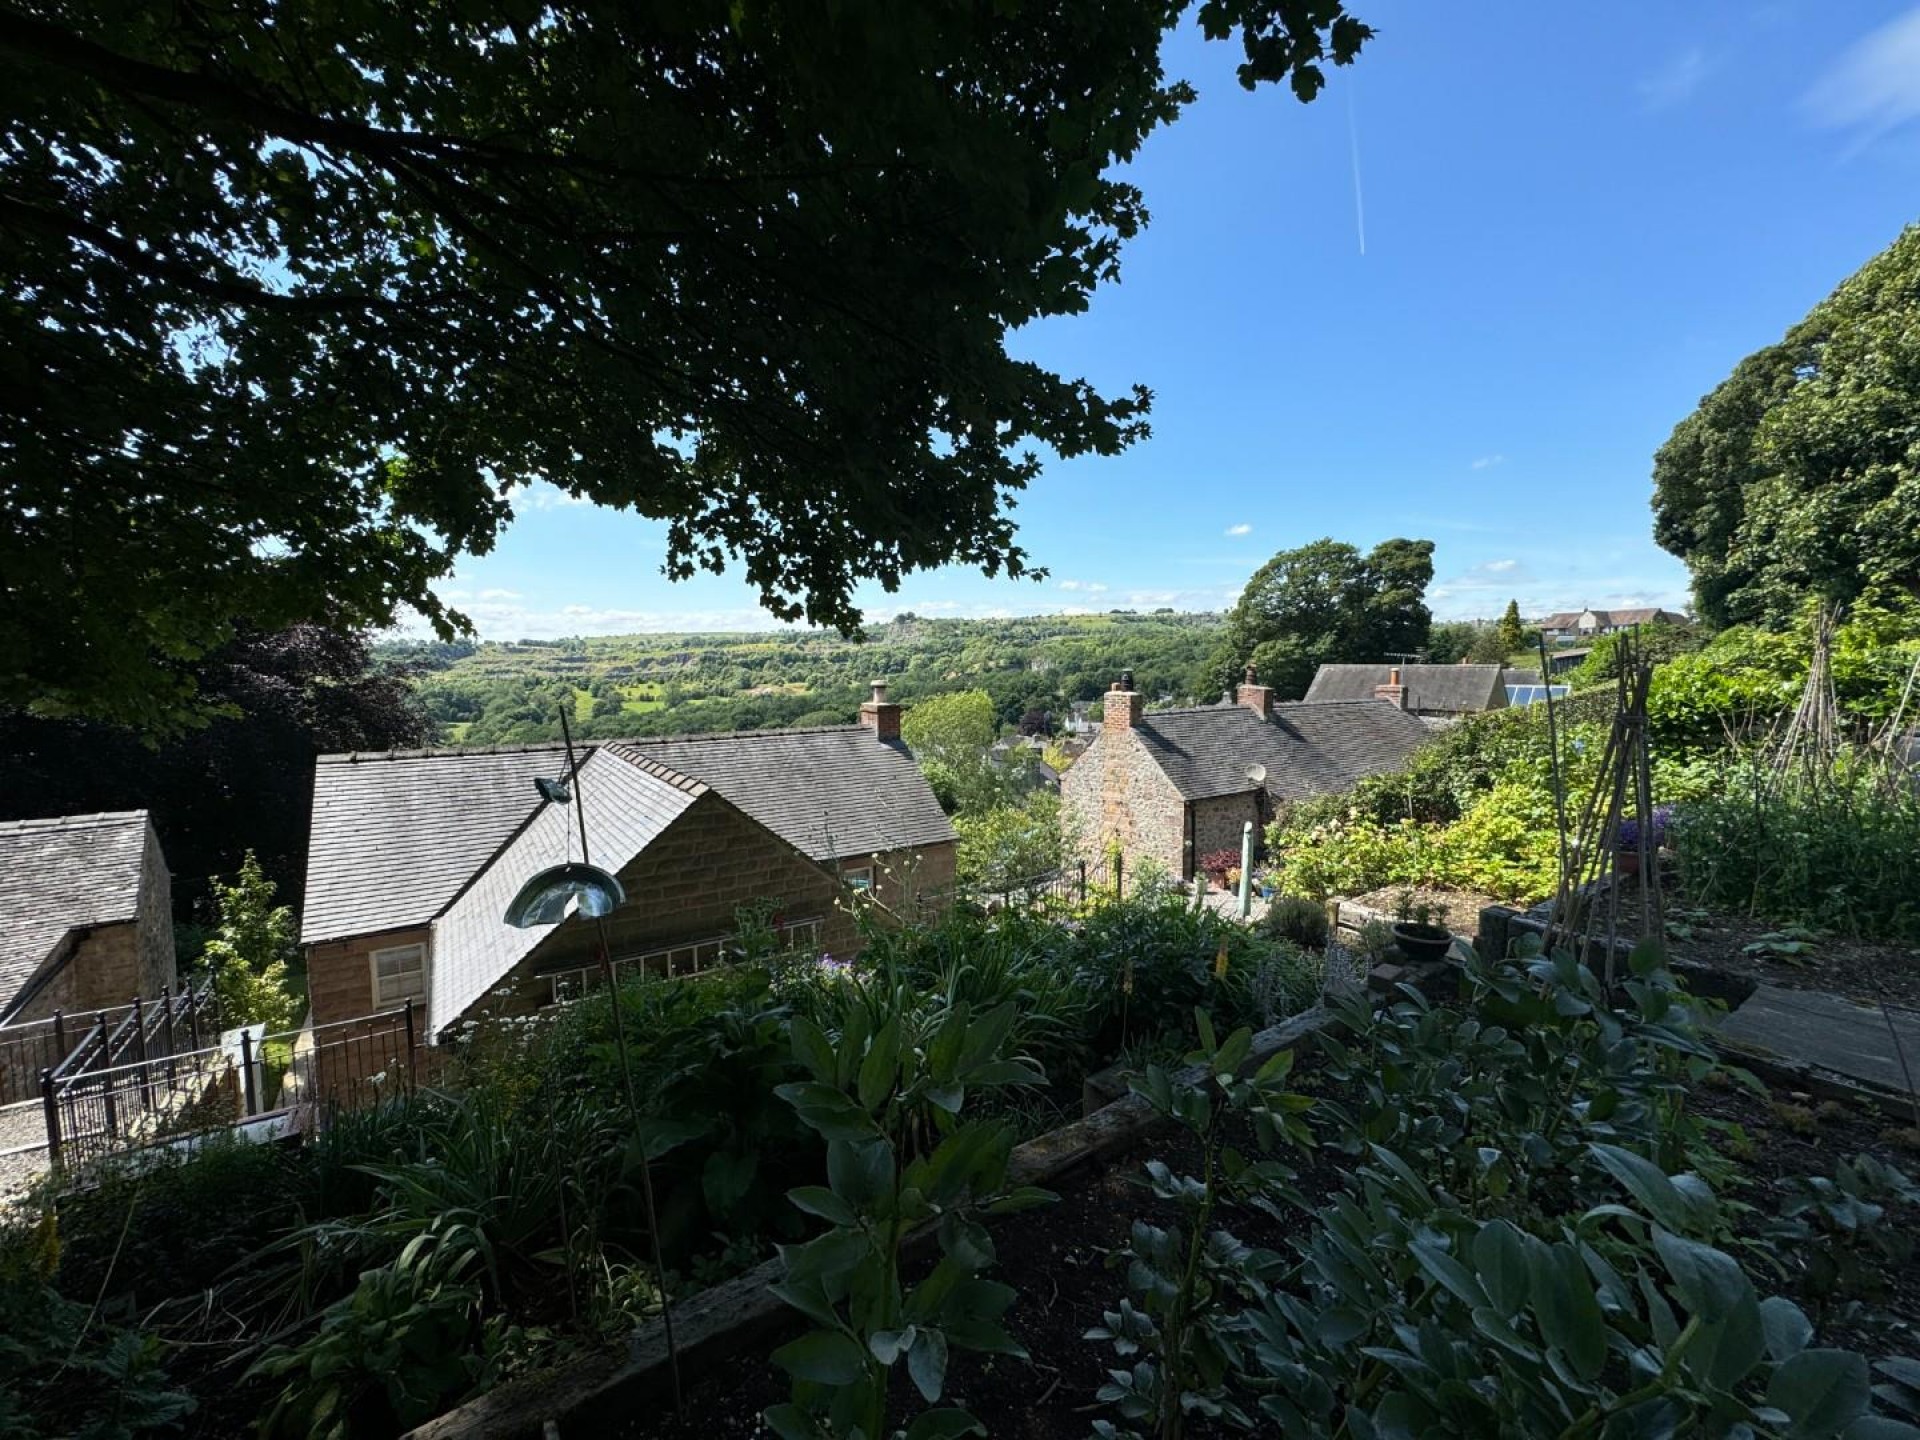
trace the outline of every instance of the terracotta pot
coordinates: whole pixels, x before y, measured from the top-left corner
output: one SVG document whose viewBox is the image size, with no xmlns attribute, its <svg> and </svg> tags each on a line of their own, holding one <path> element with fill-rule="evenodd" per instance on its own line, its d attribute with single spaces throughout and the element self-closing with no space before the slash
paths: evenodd
<svg viewBox="0 0 1920 1440">
<path fill-rule="evenodd" d="M 1627 876 L 1639 875 L 1641 867 L 1641 857 L 1638 850 L 1621 850 L 1615 852 L 1615 873 Z"/>
</svg>

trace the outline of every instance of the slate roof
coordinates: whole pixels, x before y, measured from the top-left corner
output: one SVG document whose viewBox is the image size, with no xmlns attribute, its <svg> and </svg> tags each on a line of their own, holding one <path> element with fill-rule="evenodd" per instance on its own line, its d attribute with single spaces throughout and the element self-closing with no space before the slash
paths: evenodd
<svg viewBox="0 0 1920 1440">
<path fill-rule="evenodd" d="M 528 816 L 536 797 L 535 776 L 561 777 L 566 767 L 564 747 L 550 744 L 488 749 L 364 753 L 322 756 L 316 766 L 311 843 L 302 916 L 302 944 L 428 923 Z"/>
<path fill-rule="evenodd" d="M 1247 774 L 1251 765 L 1264 767 L 1264 788 L 1277 799 L 1289 800 L 1346 790 L 1364 777 L 1397 769 L 1432 732 L 1417 716 L 1380 700 L 1278 703 L 1271 708 L 1271 719 L 1263 721 L 1251 708 L 1235 704 L 1146 713 L 1133 731 L 1186 801 L 1246 792 L 1257 787 Z"/>
<path fill-rule="evenodd" d="M 571 806 L 541 803 L 528 785 L 522 798 L 524 821 L 433 922 L 427 1025 L 435 1030 L 456 1019 L 555 930 L 551 927 L 516 929 L 501 918 L 522 885 L 539 871 L 580 855 L 576 814 Z M 591 862 L 610 872 L 618 874 L 708 791 L 708 786 L 647 760 L 616 744 L 601 747 L 581 763 L 577 797 L 584 797 Z"/>
<path fill-rule="evenodd" d="M 1539 669 L 1515 668 L 1508 668 L 1504 671 L 1503 682 L 1506 686 L 1537 685 L 1543 683 Z"/>
<path fill-rule="evenodd" d="M 952 842 L 957 836 L 904 743 L 878 741 L 871 730 L 858 725 L 623 741 L 623 747 L 708 783 L 726 799 L 815 861 Z"/>
<path fill-rule="evenodd" d="M 459 749 L 322 756 L 316 769 L 313 827 L 302 928 L 303 944 L 429 923 L 524 822 L 536 797 L 534 777 L 559 777 L 566 771 L 563 746 L 550 744 L 492 749 Z M 858 725 L 610 742 L 631 755 L 707 784 L 738 808 L 816 861 L 952 842 L 956 835 L 907 749 Z M 589 830 L 601 821 L 589 810 Z"/>
<path fill-rule="evenodd" d="M 12 1008 L 19 994 L 72 930 L 136 920 L 149 818 L 143 810 L 0 823 L 0 1015 Z"/>
<path fill-rule="evenodd" d="M 1410 664 L 1397 667 L 1407 692 L 1407 708 L 1415 711 L 1457 714 L 1505 707 L 1506 698 L 1500 665 L 1442 665 Z M 1330 664 L 1320 666 L 1305 696 L 1306 701 L 1373 699 L 1376 686 L 1388 684 L 1393 666 L 1385 664 Z"/>
</svg>

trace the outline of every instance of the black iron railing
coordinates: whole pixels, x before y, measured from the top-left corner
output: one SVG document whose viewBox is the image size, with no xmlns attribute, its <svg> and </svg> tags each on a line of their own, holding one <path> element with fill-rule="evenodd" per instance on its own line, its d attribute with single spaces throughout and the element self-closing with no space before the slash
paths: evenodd
<svg viewBox="0 0 1920 1440">
<path fill-rule="evenodd" d="M 413 1089 L 425 1065 L 412 1001 L 400 1008 L 346 1021 L 278 1034 L 261 1034 L 254 1026 L 212 1035 L 213 1043 L 163 1049 L 155 1042 L 172 1030 L 153 1020 L 107 1028 L 102 1022 L 60 1067 L 43 1072 L 42 1091 L 50 1169 L 62 1174 L 114 1153 L 226 1128 L 263 1116 L 284 1115 L 301 1130 L 318 1128 L 331 1113 L 367 1107 L 398 1089 Z"/>
</svg>

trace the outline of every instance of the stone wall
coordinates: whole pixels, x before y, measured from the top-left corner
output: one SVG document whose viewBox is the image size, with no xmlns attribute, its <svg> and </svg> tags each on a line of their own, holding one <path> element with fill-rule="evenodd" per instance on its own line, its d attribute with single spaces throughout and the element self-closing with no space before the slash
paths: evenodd
<svg viewBox="0 0 1920 1440">
<path fill-rule="evenodd" d="M 65 939 L 66 956 L 14 1018 L 15 1022 L 49 1018 L 56 1009 L 72 1016 L 125 1005 L 135 998 L 155 999 L 178 982 L 172 928 L 170 876 L 152 827 L 148 824 L 143 855 L 141 885 L 134 919 L 72 931 Z"/>
<path fill-rule="evenodd" d="M 1255 853 L 1259 855 L 1262 843 L 1262 818 L 1258 792 L 1249 793 L 1217 797 L 1192 802 L 1193 849 L 1196 859 L 1218 850 L 1232 850 L 1237 856 L 1241 849 L 1244 823 L 1254 822 Z"/>
<path fill-rule="evenodd" d="M 1132 732 L 1110 726 L 1062 779 L 1062 801 L 1083 857 L 1098 861 L 1116 839 L 1130 863 L 1152 860 L 1180 879 L 1191 875 L 1190 857 L 1186 853 L 1186 802 Z"/>
</svg>

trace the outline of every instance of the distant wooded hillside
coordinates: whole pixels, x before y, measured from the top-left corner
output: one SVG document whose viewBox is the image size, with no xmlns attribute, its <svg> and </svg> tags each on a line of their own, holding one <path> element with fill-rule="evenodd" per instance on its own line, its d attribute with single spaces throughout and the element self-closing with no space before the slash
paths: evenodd
<svg viewBox="0 0 1920 1440">
<path fill-rule="evenodd" d="M 559 708 L 569 704 L 578 736 L 603 737 L 848 723 L 875 679 L 888 680 L 892 697 L 904 703 L 955 690 L 985 689 L 1007 726 L 1041 712 L 1062 719 L 1073 702 L 1094 700 L 1126 668 L 1151 701 L 1218 698 L 1193 693 L 1223 623 L 1219 615 L 1158 612 L 979 620 L 927 619 L 908 614 L 874 628 L 863 643 L 811 631 L 728 634 L 655 634 L 473 644 L 395 641 L 380 646 L 381 657 L 414 667 L 417 692 L 445 743 L 481 745 L 557 738 Z"/>
</svg>

